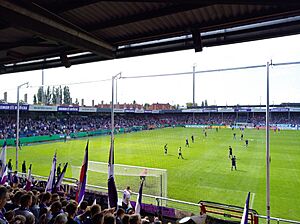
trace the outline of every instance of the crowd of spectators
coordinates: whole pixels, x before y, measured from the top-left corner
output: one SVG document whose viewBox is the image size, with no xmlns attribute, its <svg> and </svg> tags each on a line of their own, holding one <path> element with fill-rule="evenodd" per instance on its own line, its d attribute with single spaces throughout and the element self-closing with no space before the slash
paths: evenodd
<svg viewBox="0 0 300 224">
<path fill-rule="evenodd" d="M 102 209 L 103 205 L 95 203 L 89 206 L 87 201 L 83 201 L 79 204 L 68 195 L 63 192 L 57 193 L 44 192 L 44 190 L 33 189 L 30 191 L 26 191 L 19 187 L 6 186 L 0 185 L 0 223 L 3 224 L 151 224 L 149 223 L 157 224 L 161 224 L 161 221 L 156 217 L 148 217 L 148 216 L 141 218 L 140 214 L 135 214 L 134 209 L 126 210 L 126 211 L 122 208 Z"/>
<path fill-rule="evenodd" d="M 256 114 L 252 113 L 245 114 L 227 113 L 219 114 L 221 113 L 193 114 L 183 114 L 116 114 L 115 119 L 115 128 L 127 128 L 135 126 L 145 126 L 172 125 L 199 124 L 207 124 L 205 125 L 216 124 L 231 125 L 237 122 L 245 122 L 252 123 L 256 126 L 265 124 L 265 114 L 261 113 Z M 110 129 L 110 114 L 102 115 L 83 116 L 79 115 L 70 115 L 59 117 L 53 116 L 31 116 L 28 113 L 20 118 L 20 136 L 23 137 L 60 134 L 66 134 L 104 129 Z M 7 138 L 15 138 L 16 128 L 16 120 L 15 116 L 6 114 L 0 116 L 0 139 Z M 300 113 L 293 113 L 289 116 L 285 113 L 272 113 L 270 122 L 274 124 L 290 124 L 295 125 L 300 124 Z"/>
</svg>

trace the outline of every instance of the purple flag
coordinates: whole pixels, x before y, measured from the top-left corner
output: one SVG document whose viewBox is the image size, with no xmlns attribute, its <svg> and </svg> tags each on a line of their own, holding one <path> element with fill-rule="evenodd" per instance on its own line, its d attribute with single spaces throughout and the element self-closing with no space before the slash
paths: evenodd
<svg viewBox="0 0 300 224">
<path fill-rule="evenodd" d="M 142 201 L 142 193 L 144 180 L 143 178 L 140 186 L 139 191 L 137 198 L 137 200 L 135 208 L 135 214 L 140 214 L 141 207 Z"/>
<path fill-rule="evenodd" d="M 27 174 L 25 189 L 26 191 L 30 191 L 31 190 L 32 178 L 32 174 L 31 176 L 32 172 L 31 169 L 32 171 L 32 164 L 30 164 L 28 171 L 28 176 Z"/>
<path fill-rule="evenodd" d="M 118 198 L 117 191 L 114 179 L 114 142 L 115 141 L 111 140 L 110 153 L 109 152 L 108 170 L 108 193 L 109 207 L 112 208 L 117 208 Z"/>
<path fill-rule="evenodd" d="M 56 165 L 56 152 L 55 152 L 52 163 L 52 168 L 51 168 L 47 183 L 45 190 L 45 192 L 52 192 L 53 190 L 54 185 L 55 181 Z"/>
<path fill-rule="evenodd" d="M 3 185 L 6 183 L 8 177 L 7 164 L 4 168 L 2 178 L 1 176 L 1 180 L 0 184 Z"/>
<path fill-rule="evenodd" d="M 86 146 L 84 158 L 81 169 L 80 174 L 79 182 L 78 185 L 78 189 L 76 193 L 76 202 L 80 205 L 84 198 L 85 191 L 86 185 L 86 178 L 88 167 L 88 149 L 89 141 L 87 141 L 87 145 Z"/>
<path fill-rule="evenodd" d="M 62 171 L 57 180 L 56 185 L 55 183 L 55 188 L 53 188 L 57 191 L 59 190 L 63 180 L 64 176 L 65 175 L 68 164 L 67 162 L 65 165 L 66 166 L 64 166 Z"/>
<path fill-rule="evenodd" d="M 250 192 L 249 191 L 247 197 L 246 202 L 244 208 L 243 215 L 241 220 L 241 224 L 246 224 L 248 223 L 248 219 L 249 205 L 250 196 Z"/>
<path fill-rule="evenodd" d="M 6 152 L 7 146 L 6 139 L 3 144 L 0 156 L 0 177 L 2 177 L 4 173 L 6 164 Z"/>
</svg>

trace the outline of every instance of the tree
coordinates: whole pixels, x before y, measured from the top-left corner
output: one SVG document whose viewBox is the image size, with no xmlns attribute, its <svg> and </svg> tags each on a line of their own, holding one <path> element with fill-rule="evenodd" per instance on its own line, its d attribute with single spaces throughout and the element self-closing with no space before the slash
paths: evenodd
<svg viewBox="0 0 300 224">
<path fill-rule="evenodd" d="M 187 103 L 186 104 L 187 109 L 188 108 L 193 106 L 193 103 L 189 102 Z"/>
<path fill-rule="evenodd" d="M 208 105 L 207 100 L 205 100 L 205 107 L 209 106 Z"/>
<path fill-rule="evenodd" d="M 37 104 L 37 99 L 36 94 L 34 94 L 33 99 L 33 104 Z"/>
<path fill-rule="evenodd" d="M 204 107 L 204 101 L 202 101 L 201 106 Z"/>
<path fill-rule="evenodd" d="M 56 104 L 57 102 L 57 95 L 55 90 L 57 89 L 54 87 L 52 89 L 52 99 L 51 100 L 52 104 Z"/>
<path fill-rule="evenodd" d="M 49 85 L 45 93 L 45 102 L 46 104 L 50 104 L 51 102 L 51 98 L 52 94 L 51 93 L 50 87 Z"/>
<path fill-rule="evenodd" d="M 62 104 L 63 100 L 63 98 L 62 89 L 60 85 L 59 88 L 59 103 Z"/>
<path fill-rule="evenodd" d="M 134 106 L 136 103 L 136 101 L 134 99 L 133 102 Z"/>
<path fill-rule="evenodd" d="M 79 105 L 78 97 L 77 99 L 76 97 L 75 104 L 78 105 Z"/>
<path fill-rule="evenodd" d="M 59 88 L 57 88 L 59 87 L 55 88 L 55 104 L 59 104 L 60 100 Z"/>
<path fill-rule="evenodd" d="M 43 93 L 43 87 L 39 87 L 37 94 L 37 97 L 38 103 L 42 103 Z"/>
<path fill-rule="evenodd" d="M 151 106 L 150 105 L 149 103 L 145 103 L 144 106 L 145 109 L 147 109 Z"/>
<path fill-rule="evenodd" d="M 69 89 L 68 85 L 67 87 L 66 85 L 63 89 L 63 103 L 65 104 L 69 104 L 70 106 L 71 102 L 71 97 Z"/>
</svg>

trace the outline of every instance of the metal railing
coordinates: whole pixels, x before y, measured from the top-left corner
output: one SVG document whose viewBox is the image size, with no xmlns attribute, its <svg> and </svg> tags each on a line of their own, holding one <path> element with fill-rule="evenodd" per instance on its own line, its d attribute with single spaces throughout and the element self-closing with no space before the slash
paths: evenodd
<svg viewBox="0 0 300 224">
<path fill-rule="evenodd" d="M 270 217 L 271 224 L 272 223 L 276 223 L 278 224 L 283 223 L 287 223 L 300 224 L 300 221 L 291 220 L 280 218 Z M 259 219 L 259 221 L 267 221 L 267 216 L 259 215 L 254 215 L 257 216 Z"/>
<path fill-rule="evenodd" d="M 163 205 L 162 203 L 163 201 L 167 203 L 165 203 L 169 208 L 173 208 L 178 210 L 183 211 L 183 214 L 190 215 L 193 213 L 195 214 L 199 214 L 200 208 L 200 203 L 196 203 L 179 200 L 170 198 L 162 197 L 153 195 L 143 194 L 143 202 L 148 204 L 152 204 L 157 206 L 159 207 Z M 272 223 L 276 224 L 287 223 L 296 224 L 300 224 L 300 221 L 286 219 L 273 217 L 270 217 L 271 224 Z M 107 192 L 108 188 L 95 185 L 87 184 L 87 189 L 90 190 L 94 190 L 103 192 Z M 62 182 L 71 186 L 77 186 L 77 182 L 78 180 L 74 178 L 70 178 L 66 177 Z M 266 216 L 255 214 L 254 216 L 258 218 L 260 223 L 264 222 L 263 223 L 267 222 L 267 216 Z M 36 179 L 42 180 L 46 180 L 49 178 L 48 177 L 37 175 L 31 175 Z M 138 193 L 136 192 L 132 192 L 132 197 L 133 201 L 136 200 Z M 226 205 L 221 205 L 220 203 L 220 208 L 228 209 L 232 206 Z M 119 195 L 121 199 L 123 195 L 123 190 L 117 190 L 117 191 Z M 27 174 L 21 173 L 19 174 L 23 175 Z"/>
</svg>

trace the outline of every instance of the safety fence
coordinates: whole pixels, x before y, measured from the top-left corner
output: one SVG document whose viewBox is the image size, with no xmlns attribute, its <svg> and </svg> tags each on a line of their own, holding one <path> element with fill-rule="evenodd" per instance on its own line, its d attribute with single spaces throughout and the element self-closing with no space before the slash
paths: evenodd
<svg viewBox="0 0 300 224">
<path fill-rule="evenodd" d="M 200 211 L 204 211 L 208 215 L 217 219 L 233 222 L 240 222 L 243 212 L 243 207 L 212 202 L 206 201 L 200 201 L 196 203 L 152 195 L 143 194 L 143 203 L 141 207 L 146 213 L 158 215 L 167 218 L 176 219 L 180 219 L 188 216 L 199 215 Z M 87 187 L 87 199 L 93 201 L 97 194 L 98 196 L 98 200 L 102 205 L 107 203 L 107 188 L 88 184 Z M 250 209 L 248 220 L 249 223 L 254 224 L 267 223 L 268 219 L 266 216 L 260 215 L 254 210 Z M 69 178 L 65 177 L 63 183 L 64 191 L 70 194 L 76 192 L 77 184 L 77 179 L 73 178 Z M 270 224 L 300 224 L 300 221 L 285 219 L 281 218 L 269 217 Z M 131 203 L 134 208 L 136 202 L 138 193 L 136 192 L 132 192 L 131 197 Z M 46 184 L 47 177 L 37 175 L 33 175 L 34 179 L 44 181 Z M 117 190 L 118 192 L 119 203 L 121 204 L 123 194 L 123 190 Z M 19 175 L 25 177 L 25 174 L 21 173 Z"/>
</svg>

